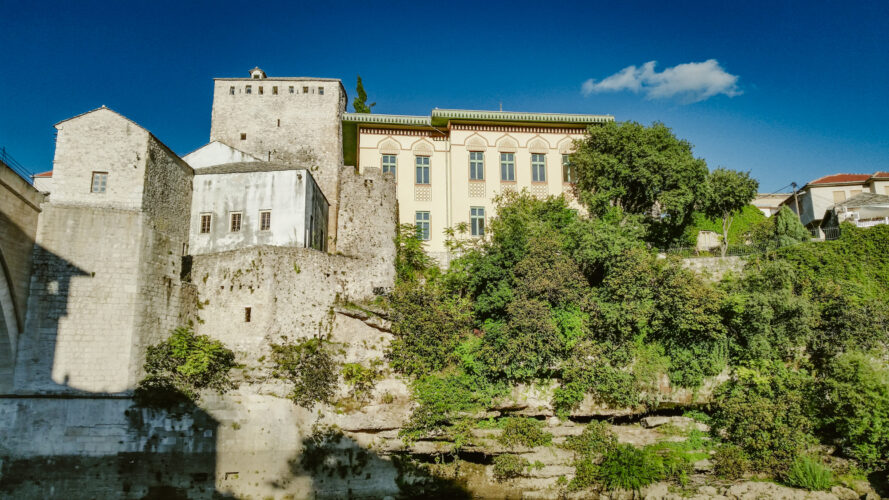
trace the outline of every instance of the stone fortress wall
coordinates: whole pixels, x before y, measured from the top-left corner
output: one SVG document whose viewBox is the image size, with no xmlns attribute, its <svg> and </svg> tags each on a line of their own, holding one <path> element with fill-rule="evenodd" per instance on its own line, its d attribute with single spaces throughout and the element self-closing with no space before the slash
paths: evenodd
<svg viewBox="0 0 889 500">
<path fill-rule="evenodd" d="M 44 196 L 31 186 L 0 160 L 0 394 L 10 392 L 17 345 L 19 336 L 24 327 L 25 314 L 29 291 L 32 252 L 36 235 L 38 220 Z"/>
</svg>

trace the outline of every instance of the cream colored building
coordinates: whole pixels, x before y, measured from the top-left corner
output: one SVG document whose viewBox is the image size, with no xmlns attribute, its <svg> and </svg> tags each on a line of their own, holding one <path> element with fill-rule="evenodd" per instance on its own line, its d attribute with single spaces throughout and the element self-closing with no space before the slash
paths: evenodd
<svg viewBox="0 0 889 500">
<path fill-rule="evenodd" d="M 582 138 L 587 127 L 614 121 L 613 116 L 434 109 L 429 116 L 412 116 L 346 113 L 343 118 L 344 156 L 346 164 L 354 164 L 360 170 L 369 167 L 381 168 L 396 177 L 400 224 L 418 224 L 427 240 L 427 251 L 442 262 L 448 261 L 444 231 L 461 223 L 467 223 L 470 237 L 481 237 L 495 209 L 494 198 L 503 192 L 527 190 L 538 197 L 571 193 L 573 177 L 569 160 L 574 140 Z"/>
</svg>

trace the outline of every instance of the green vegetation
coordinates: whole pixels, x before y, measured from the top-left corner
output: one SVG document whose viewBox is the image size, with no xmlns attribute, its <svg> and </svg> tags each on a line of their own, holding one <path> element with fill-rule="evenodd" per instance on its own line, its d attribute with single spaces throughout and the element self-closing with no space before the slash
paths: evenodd
<svg viewBox="0 0 889 500">
<path fill-rule="evenodd" d="M 832 471 L 819 461 L 808 456 L 802 456 L 793 461 L 786 475 L 786 482 L 792 486 L 816 491 L 820 490 L 825 491 L 830 489 L 834 483 Z"/>
<path fill-rule="evenodd" d="M 169 407 L 181 402 L 197 402 L 200 398 L 200 391 L 206 389 L 224 392 L 235 387 L 230 377 L 230 370 L 235 367 L 235 354 L 223 344 L 204 335 L 196 335 L 190 327 L 177 327 L 164 342 L 148 347 L 144 367 L 146 375 L 139 383 L 134 392 L 135 399 L 140 405 L 159 407 Z"/>
<path fill-rule="evenodd" d="M 526 468 L 530 467 L 528 460 L 513 454 L 502 454 L 494 458 L 493 463 L 493 469 L 494 477 L 499 481 L 505 480 L 521 476 Z"/>
<path fill-rule="evenodd" d="M 353 100 L 353 108 L 355 113 L 371 113 L 371 109 L 377 104 L 375 103 L 367 104 L 368 97 L 363 85 L 360 75 L 357 77 L 356 92 L 356 96 Z"/>
<path fill-rule="evenodd" d="M 351 387 L 351 395 L 359 400 L 364 400 L 368 398 L 374 389 L 377 380 L 381 378 L 382 374 L 379 368 L 381 361 L 375 360 L 371 363 L 371 367 L 366 367 L 358 363 L 347 363 L 343 365 L 341 372 L 344 382 Z"/>
<path fill-rule="evenodd" d="M 734 219 L 756 196 L 759 182 L 749 177 L 749 172 L 740 172 L 722 168 L 718 168 L 710 172 L 708 180 L 708 191 L 702 204 L 703 213 L 709 217 L 721 221 L 721 231 L 719 231 L 722 236 L 721 255 L 725 257 L 729 241 L 729 233 Z"/>
<path fill-rule="evenodd" d="M 272 360 L 274 364 L 273 375 L 291 382 L 293 386 L 289 398 L 297 405 L 310 408 L 317 403 L 329 403 L 333 397 L 338 379 L 337 366 L 331 346 L 323 340 L 316 338 L 302 340 L 294 343 L 272 344 Z"/>
<path fill-rule="evenodd" d="M 512 448 L 517 446 L 532 447 L 545 446 L 550 444 L 552 439 L 552 435 L 542 429 L 543 425 L 542 422 L 532 418 L 509 417 L 504 421 L 502 434 L 499 436 L 498 441 L 505 446 Z"/>
<path fill-rule="evenodd" d="M 522 384 L 553 387 L 552 405 L 562 419 L 590 402 L 641 412 L 658 408 L 668 385 L 697 391 L 722 373 L 729 379 L 716 388 L 709 406 L 695 412 L 692 417 L 713 427 L 710 439 L 690 431 L 684 441 L 634 449 L 618 446 L 606 428 L 594 423 L 564 444 L 575 453 L 576 476 L 569 484 L 570 490 L 595 486 L 637 488 L 659 478 L 684 483 L 694 462 L 713 456 L 716 475 L 733 479 L 749 474 L 784 479 L 799 459 L 826 444 L 867 471 L 886 468 L 889 456 L 889 225 L 863 229 L 845 227 L 836 241 L 813 242 L 793 214 L 785 210 L 766 220 L 746 204 L 756 185 L 747 175 L 720 169 L 708 175 L 704 161 L 692 157 L 690 146 L 661 125 L 614 124 L 592 129 L 588 138 L 577 145 L 578 195 L 586 210 L 577 212 L 564 197 L 536 198 L 526 193 L 509 193 L 497 199 L 497 216 L 489 221 L 486 238 L 462 242 L 457 228 L 447 233 L 458 253 L 446 270 L 439 269 L 425 253 L 415 227 L 403 225 L 397 238 L 396 285 L 387 300 L 394 338 L 386 353 L 391 369 L 409 379 L 417 404 L 404 437 L 450 439 L 456 454 L 469 441 L 480 414 Z M 728 274 L 719 284 L 706 281 L 674 257 L 659 258 L 652 247 L 677 241 L 689 225 L 709 214 L 729 241 L 760 243 L 767 252 L 748 260 L 742 274 Z M 493 424 L 504 429 L 501 440 L 507 447 L 544 446 L 550 441 L 538 421 L 504 417 Z M 722 178 L 742 192 L 728 200 L 714 184 Z"/>
</svg>

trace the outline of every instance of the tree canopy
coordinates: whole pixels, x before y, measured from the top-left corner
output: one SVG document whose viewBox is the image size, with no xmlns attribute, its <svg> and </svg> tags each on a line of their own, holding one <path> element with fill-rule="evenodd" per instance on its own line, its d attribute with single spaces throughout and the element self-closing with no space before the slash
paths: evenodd
<svg viewBox="0 0 889 500">
<path fill-rule="evenodd" d="M 702 203 L 703 213 L 709 217 L 721 219 L 722 232 L 721 253 L 725 256 L 729 241 L 729 231 L 734 217 L 740 213 L 742 209 L 750 203 L 756 195 L 759 182 L 749 176 L 749 172 L 743 172 L 721 168 L 711 171 L 708 178 L 708 188 L 706 196 Z"/>
<path fill-rule="evenodd" d="M 648 230 L 648 241 L 662 245 L 674 241 L 691 221 L 691 214 L 705 198 L 708 172 L 706 162 L 693 156 L 692 146 L 689 142 L 676 138 L 671 129 L 659 122 L 647 127 L 635 122 L 622 122 L 590 127 L 587 136 L 576 143 L 576 152 L 572 157 L 572 164 L 576 166 L 578 175 L 577 188 L 580 198 L 594 214 L 602 214 L 610 207 L 619 207 L 627 213 L 642 215 Z"/>
</svg>

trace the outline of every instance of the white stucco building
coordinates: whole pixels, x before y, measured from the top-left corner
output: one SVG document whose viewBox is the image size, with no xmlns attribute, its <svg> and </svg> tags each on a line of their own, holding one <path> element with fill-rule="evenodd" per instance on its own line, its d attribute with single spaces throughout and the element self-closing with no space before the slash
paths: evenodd
<svg viewBox="0 0 889 500">
<path fill-rule="evenodd" d="M 233 163 L 196 169 L 193 184 L 192 206 L 189 244 L 191 254 L 196 255 L 218 252 L 259 245 L 302 247 L 326 251 L 329 204 L 308 169 L 285 165 L 255 162 Z"/>
<path fill-rule="evenodd" d="M 819 226 L 826 211 L 861 193 L 868 193 L 889 195 L 889 172 L 877 172 L 873 174 L 836 174 L 825 176 L 807 183 L 798 193 L 799 215 L 801 222 L 811 229 Z M 796 212 L 796 203 L 793 196 L 782 202 Z"/>
</svg>

